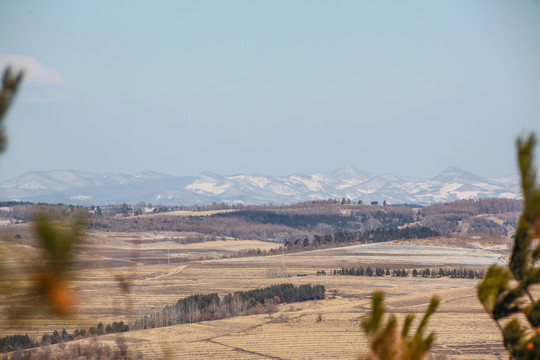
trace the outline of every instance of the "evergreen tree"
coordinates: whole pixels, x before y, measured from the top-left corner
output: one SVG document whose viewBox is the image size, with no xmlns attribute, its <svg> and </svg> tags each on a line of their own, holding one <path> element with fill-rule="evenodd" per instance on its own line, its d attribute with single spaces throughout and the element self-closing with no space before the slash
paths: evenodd
<svg viewBox="0 0 540 360">
<path fill-rule="evenodd" d="M 373 269 L 368 265 L 367 269 L 366 270 L 366 275 L 369 276 L 373 276 Z"/>
<path fill-rule="evenodd" d="M 445 276 L 445 271 L 441 268 L 439 268 L 439 272 L 438 275 L 442 277 L 443 276 Z"/>
<path fill-rule="evenodd" d="M 540 190 L 537 182 L 533 151 L 537 141 L 533 134 L 526 139 L 518 139 L 517 143 L 518 153 L 518 161 L 521 175 L 524 204 L 523 212 L 520 218 L 514 240 L 514 245 L 508 266 L 492 265 L 477 290 L 480 301 L 501 331 L 504 345 L 513 359 L 540 359 L 540 301 L 533 296 L 532 288 L 540 283 L 540 267 L 538 263 L 540 259 L 540 206 Z"/>
</svg>

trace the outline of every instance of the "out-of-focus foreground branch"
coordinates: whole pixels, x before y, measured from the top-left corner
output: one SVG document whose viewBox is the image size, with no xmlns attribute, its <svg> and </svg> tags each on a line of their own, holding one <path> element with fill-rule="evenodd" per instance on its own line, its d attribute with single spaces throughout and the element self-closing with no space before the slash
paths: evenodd
<svg viewBox="0 0 540 360">
<path fill-rule="evenodd" d="M 12 309 L 9 318 L 13 321 L 29 316 L 36 310 L 46 308 L 59 315 L 69 315 L 74 313 L 76 302 L 75 294 L 69 285 L 67 273 L 69 266 L 73 259 L 73 247 L 83 234 L 83 224 L 82 217 L 70 222 L 61 222 L 46 213 L 36 214 L 35 225 L 35 232 L 39 246 L 42 251 L 40 258 L 32 268 L 27 270 L 32 281 L 30 287 L 22 289 L 27 295 L 24 304 L 19 304 Z M 0 91 L 0 153 L 6 149 L 6 137 L 3 126 L 3 121 L 24 77 L 23 70 L 15 75 L 9 66 L 4 72 L 2 78 L 2 87 Z M 10 291 L 14 289 L 21 290 L 18 284 L 14 284 L 0 272 L 0 278 L 7 287 L 4 291 Z M 0 251 L 0 260 L 7 255 Z"/>
<path fill-rule="evenodd" d="M 418 360 L 423 359 L 434 344 L 435 335 L 432 331 L 428 336 L 423 336 L 429 319 L 438 307 L 440 300 L 437 296 L 433 296 L 427 309 L 413 335 L 410 334 L 415 315 L 409 314 L 405 317 L 402 329 L 399 332 L 397 318 L 393 314 L 388 316 L 385 324 L 384 322 L 386 315 L 383 292 L 374 292 L 372 299 L 372 310 L 371 314 L 363 319 L 361 325 L 369 340 L 370 346 L 370 354 L 366 356 L 359 356 L 357 360 Z"/>
<path fill-rule="evenodd" d="M 539 293 L 530 290 L 537 289 L 540 284 L 540 207 L 540 189 L 538 185 L 534 163 L 534 149 L 537 141 L 535 136 L 531 134 L 526 138 L 521 138 L 517 140 L 518 160 L 522 181 L 522 187 L 524 202 L 524 209 L 519 221 L 515 236 L 513 249 L 508 266 L 492 265 L 477 290 L 479 298 L 485 309 L 495 322 L 501 331 L 504 345 L 509 352 L 512 359 L 540 359 L 540 300 L 533 297 Z"/>
<path fill-rule="evenodd" d="M 22 81 L 24 74 L 21 70 L 17 75 L 13 75 L 10 66 L 5 71 L 2 78 L 2 88 L 0 94 L 0 153 L 4 151 L 6 147 L 6 136 L 3 129 L 3 125 L 2 121 L 9 107 L 14 96 L 17 92 L 19 86 Z"/>
</svg>

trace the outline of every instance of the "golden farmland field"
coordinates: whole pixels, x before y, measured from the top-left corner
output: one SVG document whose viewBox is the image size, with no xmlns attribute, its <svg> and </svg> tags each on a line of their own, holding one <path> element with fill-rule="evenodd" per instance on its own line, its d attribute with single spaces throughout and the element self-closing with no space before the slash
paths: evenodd
<svg viewBox="0 0 540 360">
<path fill-rule="evenodd" d="M 376 290 L 385 290 L 389 311 L 401 317 L 410 312 L 422 315 L 433 293 L 442 297 L 441 306 L 432 318 L 429 328 L 437 333 L 437 344 L 431 353 L 432 358 L 461 359 L 494 359 L 506 357 L 498 329 L 482 308 L 476 297 L 477 280 L 441 278 L 413 278 L 316 275 L 318 270 L 367 265 L 393 268 L 458 267 L 485 269 L 492 263 L 503 260 L 505 244 L 493 240 L 490 244 L 484 239 L 443 239 L 404 240 L 301 252 L 284 255 L 228 258 L 234 251 L 251 248 L 272 249 L 277 244 L 252 240 L 237 240 L 229 239 L 190 244 L 178 244 L 173 237 L 190 235 L 175 233 L 118 233 L 92 232 L 77 249 L 78 261 L 72 273 L 74 286 L 79 294 L 78 314 L 68 319 L 39 314 L 14 323 L 2 316 L 0 336 L 24 333 L 37 337 L 64 328 L 68 331 L 118 321 L 131 322 L 141 313 L 174 303 L 179 299 L 194 294 L 216 292 L 221 295 L 240 290 L 246 290 L 287 282 L 297 285 L 307 283 L 326 285 L 328 299 L 278 305 L 278 313 L 245 316 L 109 335 L 75 341 L 82 344 L 97 340 L 114 346 L 116 337 L 124 337 L 131 352 L 142 354 L 144 358 L 283 359 L 353 359 L 368 348 L 359 326 L 360 319 L 369 311 L 371 293 Z M 30 280 L 21 275 L 20 268 L 31 268 L 38 254 L 25 225 L 15 225 L 10 232 L 23 234 L 17 242 L 5 241 L 2 247 L 9 255 L 3 266 L 17 283 L 1 294 L 2 311 L 7 313 L 26 301 L 24 287 Z M 269 270 L 283 266 L 291 277 L 285 278 L 269 278 Z M 127 291 L 121 289 L 121 284 L 128 284 Z"/>
</svg>

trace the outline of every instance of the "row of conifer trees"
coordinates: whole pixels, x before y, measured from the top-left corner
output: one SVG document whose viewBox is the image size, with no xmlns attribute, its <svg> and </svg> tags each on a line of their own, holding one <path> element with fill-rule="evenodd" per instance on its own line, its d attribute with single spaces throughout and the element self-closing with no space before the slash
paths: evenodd
<svg viewBox="0 0 540 360">
<path fill-rule="evenodd" d="M 86 329 L 76 329 L 73 333 L 69 333 L 64 329 L 61 331 L 56 330 L 52 333 L 43 335 L 40 341 L 35 341 L 26 334 L 24 335 L 11 335 L 0 338 L 0 352 L 8 352 L 25 349 L 71 341 L 93 336 L 124 332 L 129 330 L 129 326 L 122 321 L 105 325 L 100 322 L 97 326 Z"/>
<path fill-rule="evenodd" d="M 179 300 L 176 304 L 162 306 L 139 316 L 134 325 L 134 329 L 142 329 L 169 326 L 173 325 L 200 321 L 220 319 L 233 316 L 276 312 L 278 303 L 300 302 L 308 300 L 325 299 L 325 286 L 306 284 L 295 286 L 290 283 L 284 283 L 262 288 L 245 291 L 238 291 L 221 297 L 216 293 L 193 295 Z"/>
<path fill-rule="evenodd" d="M 377 267 L 373 268 L 369 265 L 365 268 L 361 266 L 357 267 L 336 269 L 328 271 L 323 270 L 317 271 L 317 275 L 339 275 L 362 276 L 375 276 L 416 277 L 441 277 L 460 278 L 479 279 L 484 277 L 484 272 L 465 268 L 446 268 L 430 269 L 430 268 L 406 270 L 407 269 L 395 269 L 391 270 L 388 268 Z"/>
<path fill-rule="evenodd" d="M 315 235 L 311 241 L 309 238 L 290 240 L 284 242 L 286 250 L 299 250 L 297 249 L 308 250 L 314 248 L 338 246 L 348 244 L 361 243 L 359 244 L 383 242 L 400 239 L 416 239 L 432 237 L 441 235 L 438 232 L 427 227 L 421 226 L 414 226 L 401 229 L 395 228 L 382 228 L 368 231 L 348 232 L 336 232 L 333 234 L 328 234 L 323 236 L 319 235 Z"/>
</svg>

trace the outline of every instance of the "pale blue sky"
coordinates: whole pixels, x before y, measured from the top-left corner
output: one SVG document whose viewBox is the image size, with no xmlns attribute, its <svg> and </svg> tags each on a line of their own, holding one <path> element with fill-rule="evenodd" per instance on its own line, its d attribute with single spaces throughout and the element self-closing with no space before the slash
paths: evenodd
<svg viewBox="0 0 540 360">
<path fill-rule="evenodd" d="M 205 169 L 223 174 L 258 173 L 277 175 L 332 170 L 348 164 L 375 174 L 389 172 L 407 178 L 432 178 L 448 166 L 457 166 L 482 176 L 495 177 L 515 173 L 515 137 L 524 131 L 533 130 L 540 135 L 540 0 L 502 1 L 190 1 L 151 2 L 122 1 L 0 1 L 0 66 L 10 63 L 27 68 L 28 76 L 5 124 L 9 135 L 9 149 L 0 159 L 0 181 L 34 170 L 74 169 L 83 171 L 135 173 L 147 169 L 174 175 L 196 175 Z"/>
</svg>

